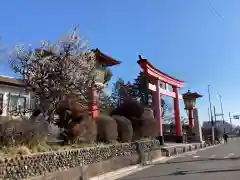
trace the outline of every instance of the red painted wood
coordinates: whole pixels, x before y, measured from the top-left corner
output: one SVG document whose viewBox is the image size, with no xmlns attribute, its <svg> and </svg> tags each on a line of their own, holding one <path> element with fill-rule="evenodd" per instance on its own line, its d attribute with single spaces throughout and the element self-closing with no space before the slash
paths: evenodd
<svg viewBox="0 0 240 180">
<path fill-rule="evenodd" d="M 181 88 L 185 85 L 184 84 L 182 81 L 178 81 L 167 76 L 159 72 L 158 72 L 150 67 L 148 65 L 147 67 L 147 72 L 149 75 L 154 77 L 162 81 L 171 85 L 176 86 L 180 88 Z"/>
<path fill-rule="evenodd" d="M 176 135 L 178 136 L 182 136 L 182 126 L 180 116 L 179 104 L 179 100 L 181 97 L 178 93 L 178 88 L 180 88 L 184 87 L 184 81 L 178 80 L 160 71 L 151 64 L 145 59 L 140 59 L 138 62 L 140 66 L 143 70 L 145 75 L 149 77 L 153 77 L 156 81 L 155 86 L 156 84 L 156 91 L 151 93 L 153 93 L 153 97 L 152 98 L 156 116 L 157 121 L 158 119 L 160 130 L 160 136 L 162 136 L 162 126 L 161 107 L 161 94 L 169 96 L 174 98 L 174 109 L 176 128 Z M 173 92 L 170 92 L 165 89 L 160 88 L 159 80 L 168 84 L 172 86 L 173 88 Z"/>
<path fill-rule="evenodd" d="M 159 90 L 160 94 L 169 96 L 175 98 L 176 98 L 176 96 L 175 92 L 171 92 L 161 88 L 159 88 Z"/>
<path fill-rule="evenodd" d="M 190 128 L 194 128 L 194 121 L 193 114 L 193 110 L 189 110 L 189 126 Z"/>
<path fill-rule="evenodd" d="M 98 105 L 93 105 L 92 108 L 91 115 L 93 119 L 95 119 L 99 116 L 99 112 Z"/>
<path fill-rule="evenodd" d="M 148 60 L 144 59 L 140 59 L 138 62 L 140 66 L 144 71 L 146 75 L 149 75 L 164 82 L 177 87 L 182 88 L 184 85 L 184 81 L 182 81 L 168 75 L 167 74 L 160 71 L 151 64 Z"/>
<path fill-rule="evenodd" d="M 176 136 L 182 136 L 182 125 L 180 117 L 179 101 L 178 93 L 178 89 L 177 87 L 173 87 L 173 90 L 176 96 L 176 98 L 174 98 L 174 112 L 175 118 L 176 132 Z"/>
<path fill-rule="evenodd" d="M 99 111 L 97 99 L 98 97 L 97 96 L 97 92 L 95 88 L 92 88 L 91 92 L 92 94 L 91 95 L 92 105 L 90 107 L 91 111 L 90 109 L 91 113 L 91 115 L 93 119 L 97 118 L 99 115 Z"/>
<path fill-rule="evenodd" d="M 152 92 L 152 99 L 154 108 L 155 116 L 159 124 L 158 123 L 159 127 L 159 136 L 162 136 L 163 134 L 162 123 L 163 125 L 163 120 L 161 114 L 162 114 L 161 110 L 162 112 L 161 105 L 161 95 L 159 91 L 160 87 L 159 89 L 159 82 L 157 79 L 156 86 L 156 91 Z"/>
</svg>

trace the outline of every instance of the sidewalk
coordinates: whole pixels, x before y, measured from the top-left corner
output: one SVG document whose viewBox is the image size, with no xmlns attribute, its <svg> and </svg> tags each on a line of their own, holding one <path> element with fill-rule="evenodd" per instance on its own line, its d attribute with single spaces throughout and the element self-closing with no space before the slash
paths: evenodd
<svg viewBox="0 0 240 180">
<path fill-rule="evenodd" d="M 184 146 L 188 146 L 194 143 L 176 143 L 168 142 L 163 144 L 165 145 L 161 147 L 175 147 Z"/>
<path fill-rule="evenodd" d="M 89 178 L 91 179 L 89 180 L 116 180 L 136 172 L 141 171 L 147 168 L 153 167 L 156 163 L 165 162 L 177 157 L 179 157 L 189 153 L 192 153 L 210 148 L 217 146 L 218 145 L 214 145 L 212 146 L 204 146 L 201 148 L 188 150 L 184 152 L 184 151 L 178 154 L 179 153 L 173 154 L 168 154 L 171 156 L 160 156 L 160 157 L 155 159 L 149 164 L 145 166 L 140 164 L 130 166 L 117 170 L 111 172 L 105 173 L 101 175 Z M 168 149 L 168 148 L 172 149 L 176 149 L 178 147 L 187 147 L 191 146 L 195 147 L 196 143 L 190 144 L 169 143 L 168 143 L 167 143 L 162 147 Z"/>
</svg>

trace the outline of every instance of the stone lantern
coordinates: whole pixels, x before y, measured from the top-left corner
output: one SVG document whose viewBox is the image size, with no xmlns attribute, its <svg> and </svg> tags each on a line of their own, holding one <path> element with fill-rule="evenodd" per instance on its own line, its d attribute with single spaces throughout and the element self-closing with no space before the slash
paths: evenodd
<svg viewBox="0 0 240 180">
<path fill-rule="evenodd" d="M 107 81 L 109 81 L 108 77 L 107 77 L 109 74 L 109 69 L 106 68 L 108 67 L 118 65 L 121 63 L 121 62 L 103 53 L 98 49 L 95 49 L 91 51 L 95 54 L 97 63 L 96 68 L 93 70 L 92 74 L 93 72 L 94 83 L 91 90 L 90 89 L 91 95 L 91 102 L 92 102 L 90 107 L 91 111 L 91 115 L 94 119 L 95 118 L 99 116 L 98 97 L 98 89 L 101 89 L 106 87 L 107 85 Z"/>
<path fill-rule="evenodd" d="M 194 128 L 194 124 L 193 111 L 196 107 L 196 99 L 201 97 L 203 96 L 197 93 L 194 93 L 190 92 L 190 89 L 188 92 L 182 95 L 184 102 L 185 106 L 185 110 L 189 111 L 188 112 L 189 124 L 189 128 L 192 129 Z"/>
</svg>

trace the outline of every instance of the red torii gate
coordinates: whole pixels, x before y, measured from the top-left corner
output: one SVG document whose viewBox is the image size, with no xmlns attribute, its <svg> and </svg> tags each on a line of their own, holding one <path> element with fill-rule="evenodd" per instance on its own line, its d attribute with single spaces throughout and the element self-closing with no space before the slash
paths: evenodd
<svg viewBox="0 0 240 180">
<path fill-rule="evenodd" d="M 142 59 L 142 58 L 139 54 L 139 60 L 137 61 L 141 68 L 142 68 L 145 75 L 148 79 L 149 80 L 148 87 L 152 92 L 152 105 L 155 112 L 155 116 L 159 123 L 159 140 L 162 145 L 163 143 L 163 135 L 162 124 L 163 122 L 161 114 L 162 109 L 161 108 L 161 95 L 166 95 L 174 98 L 174 111 L 176 130 L 176 141 L 177 143 L 181 143 L 183 139 L 182 136 L 182 126 L 180 117 L 179 100 L 181 97 L 179 94 L 179 88 L 183 88 L 184 84 L 184 81 L 178 80 L 160 71 L 156 68 L 146 59 Z M 168 85 L 172 86 L 173 91 L 168 91 Z M 164 87 L 159 87 L 161 82 Z"/>
</svg>

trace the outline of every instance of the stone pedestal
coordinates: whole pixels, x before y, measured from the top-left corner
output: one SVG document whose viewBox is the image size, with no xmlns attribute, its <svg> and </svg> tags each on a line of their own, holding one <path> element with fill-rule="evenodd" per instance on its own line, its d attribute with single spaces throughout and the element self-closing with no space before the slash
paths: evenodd
<svg viewBox="0 0 240 180">
<path fill-rule="evenodd" d="M 203 142 L 202 133 L 201 124 L 200 126 L 199 120 L 198 111 L 199 110 L 195 109 L 193 111 L 194 125 L 195 123 L 193 130 L 194 135 L 195 133 L 194 140 L 194 141 L 201 142 Z"/>
</svg>

